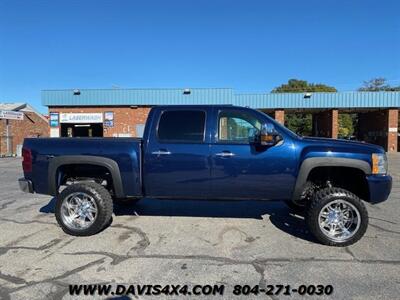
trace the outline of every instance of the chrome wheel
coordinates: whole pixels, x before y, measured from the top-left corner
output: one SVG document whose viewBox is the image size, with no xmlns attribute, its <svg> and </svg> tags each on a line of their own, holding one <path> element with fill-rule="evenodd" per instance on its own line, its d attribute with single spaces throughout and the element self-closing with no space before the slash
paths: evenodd
<svg viewBox="0 0 400 300">
<path fill-rule="evenodd" d="M 361 221 L 360 213 L 358 209 L 353 205 L 347 201 L 343 200 L 335 200 L 325 205 L 320 211 L 318 219 L 320 228 L 324 235 L 333 241 L 338 242 L 343 242 L 348 240 L 357 233 L 360 227 Z"/>
<path fill-rule="evenodd" d="M 65 226 L 69 227 L 70 229 L 79 230 L 87 229 L 89 227 L 94 223 L 96 219 L 98 214 L 98 210 L 96 202 L 93 197 L 85 193 L 81 192 L 75 192 L 65 197 L 62 203 L 61 208 L 61 217 Z"/>
</svg>

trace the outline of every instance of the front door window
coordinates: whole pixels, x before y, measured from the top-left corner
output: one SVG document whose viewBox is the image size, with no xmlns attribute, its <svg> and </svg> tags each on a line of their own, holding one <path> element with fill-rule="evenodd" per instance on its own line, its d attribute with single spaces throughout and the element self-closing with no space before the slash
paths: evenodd
<svg viewBox="0 0 400 300">
<path fill-rule="evenodd" d="M 249 139 L 258 131 L 261 129 L 261 122 L 251 114 L 235 111 L 224 111 L 219 114 L 218 131 L 218 141 L 226 143 L 249 143 Z"/>
</svg>

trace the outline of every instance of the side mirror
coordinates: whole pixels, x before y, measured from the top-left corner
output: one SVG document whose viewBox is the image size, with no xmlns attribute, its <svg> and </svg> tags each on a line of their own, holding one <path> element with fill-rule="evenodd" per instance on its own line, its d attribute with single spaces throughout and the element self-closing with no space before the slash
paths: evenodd
<svg viewBox="0 0 400 300">
<path fill-rule="evenodd" d="M 254 128 L 250 128 L 248 132 L 249 142 L 251 144 L 259 144 L 259 139 L 260 133 L 258 129 Z"/>
<path fill-rule="evenodd" d="M 272 123 L 266 123 L 262 125 L 259 135 L 259 141 L 260 145 L 267 146 L 272 146 L 276 144 L 279 140 L 279 135 L 274 126 Z"/>
</svg>

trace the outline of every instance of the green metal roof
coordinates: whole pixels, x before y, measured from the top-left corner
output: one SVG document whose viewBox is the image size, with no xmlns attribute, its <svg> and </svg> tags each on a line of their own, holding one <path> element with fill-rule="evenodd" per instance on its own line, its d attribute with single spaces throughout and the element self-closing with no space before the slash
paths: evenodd
<svg viewBox="0 0 400 300">
<path fill-rule="evenodd" d="M 311 93 L 311 97 L 305 97 L 305 93 L 235 93 L 233 89 L 227 88 L 198 88 L 188 89 L 190 93 L 184 93 L 185 89 L 79 89 L 79 95 L 75 94 L 73 89 L 67 90 L 42 90 L 42 104 L 46 106 L 116 106 L 135 105 L 139 106 L 148 105 L 180 105 L 187 104 L 191 105 L 212 104 L 229 104 L 241 106 L 248 106 L 254 108 L 272 109 L 279 108 L 285 109 L 330 108 L 377 108 L 400 107 L 400 92 L 348 92 L 326 93 Z"/>
</svg>

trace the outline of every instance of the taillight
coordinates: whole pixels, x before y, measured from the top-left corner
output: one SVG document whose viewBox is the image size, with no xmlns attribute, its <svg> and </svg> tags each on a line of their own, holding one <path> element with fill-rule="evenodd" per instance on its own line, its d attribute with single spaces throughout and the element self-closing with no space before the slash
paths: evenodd
<svg viewBox="0 0 400 300">
<path fill-rule="evenodd" d="M 22 150 L 22 154 L 23 158 L 22 166 L 24 173 L 27 173 L 32 172 L 32 155 L 31 150 L 27 148 L 23 148 Z"/>
</svg>

